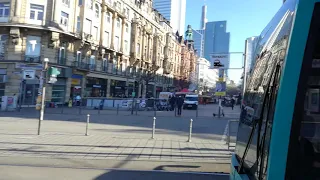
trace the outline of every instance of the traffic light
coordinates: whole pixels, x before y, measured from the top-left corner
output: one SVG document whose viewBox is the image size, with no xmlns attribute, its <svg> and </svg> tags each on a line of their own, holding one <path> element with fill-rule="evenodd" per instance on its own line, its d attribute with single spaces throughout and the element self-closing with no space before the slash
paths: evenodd
<svg viewBox="0 0 320 180">
<path fill-rule="evenodd" d="M 49 79 L 48 83 L 52 83 L 51 84 L 56 82 L 57 81 L 57 77 L 61 72 L 57 69 L 59 68 L 54 67 L 50 67 L 48 71 L 49 77 Z"/>
</svg>

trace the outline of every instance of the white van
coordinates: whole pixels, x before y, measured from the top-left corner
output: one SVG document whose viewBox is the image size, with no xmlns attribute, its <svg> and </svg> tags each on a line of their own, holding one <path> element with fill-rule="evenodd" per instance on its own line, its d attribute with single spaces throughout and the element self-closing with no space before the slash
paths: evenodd
<svg viewBox="0 0 320 180">
<path fill-rule="evenodd" d="M 199 99 L 197 94 L 187 94 L 185 97 L 183 108 L 184 109 L 189 109 L 189 108 L 193 109 L 197 109 L 198 107 L 198 101 Z"/>
</svg>

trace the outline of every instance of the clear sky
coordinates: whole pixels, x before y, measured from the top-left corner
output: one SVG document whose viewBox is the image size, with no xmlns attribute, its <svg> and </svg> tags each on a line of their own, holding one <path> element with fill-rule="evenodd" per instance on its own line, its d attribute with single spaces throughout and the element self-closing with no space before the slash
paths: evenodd
<svg viewBox="0 0 320 180">
<path fill-rule="evenodd" d="M 207 17 L 208 21 L 216 21 L 227 20 L 227 31 L 230 32 L 230 52 L 244 52 L 244 47 L 245 39 L 252 36 L 258 36 L 275 14 L 282 5 L 282 0 L 205 0 L 187 0 L 186 17 L 186 27 L 189 23 L 193 29 L 200 29 L 201 10 L 204 3 L 207 5 Z M 238 68 L 242 66 L 242 55 L 231 55 L 230 60 L 230 67 Z M 241 75 L 242 71 L 238 70 L 229 70 L 229 77 L 237 83 Z"/>
</svg>

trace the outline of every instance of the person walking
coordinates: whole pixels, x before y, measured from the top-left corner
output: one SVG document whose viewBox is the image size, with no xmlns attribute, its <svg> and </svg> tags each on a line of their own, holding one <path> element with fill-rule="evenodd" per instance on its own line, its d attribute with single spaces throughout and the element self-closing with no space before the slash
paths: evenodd
<svg viewBox="0 0 320 180">
<path fill-rule="evenodd" d="M 178 116 L 181 116 L 183 103 L 184 103 L 184 100 L 180 95 L 177 100 L 178 114 Z"/>
<path fill-rule="evenodd" d="M 232 111 L 234 109 L 235 101 L 235 99 L 233 98 L 231 98 L 231 103 Z"/>
<path fill-rule="evenodd" d="M 175 110 L 176 99 L 175 96 L 172 96 L 169 101 L 170 105 L 170 110 L 173 111 Z"/>
</svg>

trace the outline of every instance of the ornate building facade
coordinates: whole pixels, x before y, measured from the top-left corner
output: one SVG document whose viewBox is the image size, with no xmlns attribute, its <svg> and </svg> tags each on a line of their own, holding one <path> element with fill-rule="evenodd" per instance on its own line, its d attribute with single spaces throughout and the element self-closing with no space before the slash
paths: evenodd
<svg viewBox="0 0 320 180">
<path fill-rule="evenodd" d="M 44 57 L 49 59 L 49 66 L 56 67 L 61 71 L 56 83 L 47 87 L 46 100 L 51 102 L 64 103 L 78 95 L 82 97 L 131 97 L 133 90 L 138 97 L 156 97 L 162 91 L 172 90 L 174 78 L 180 78 L 182 67 L 182 49 L 181 44 L 172 33 L 172 29 L 169 22 L 160 14 L 152 8 L 152 0 L 139 1 L 133 0 L 20 0 L 11 1 L 3 2 L 2 0 L 0 4 L 4 14 L 0 18 L 0 97 L 4 95 L 22 94 L 22 105 L 34 105 L 37 97 L 39 85 L 39 79 L 43 66 Z M 22 73 L 26 71 L 35 72 L 35 79 L 23 79 Z"/>
</svg>

